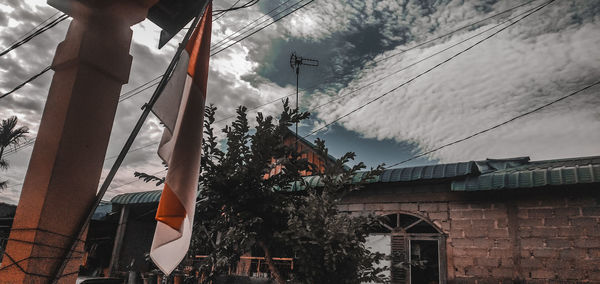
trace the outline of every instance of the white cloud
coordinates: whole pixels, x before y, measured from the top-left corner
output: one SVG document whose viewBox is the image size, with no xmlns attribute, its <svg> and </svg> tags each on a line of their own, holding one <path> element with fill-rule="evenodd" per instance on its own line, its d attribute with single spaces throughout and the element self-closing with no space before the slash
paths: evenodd
<svg viewBox="0 0 600 284">
<path fill-rule="evenodd" d="M 550 21 L 548 16 L 557 13 L 561 7 L 553 7 L 544 14 L 535 15 L 450 62 L 352 115 L 341 120 L 342 126 L 371 138 L 416 142 L 424 150 L 429 150 L 506 120 L 573 91 L 598 79 L 600 74 L 600 25 L 592 20 L 576 26 Z M 458 161 L 490 157 L 531 156 L 535 159 L 597 155 L 600 151 L 599 89 L 595 88 L 587 92 L 487 134 L 434 153 L 432 157 L 447 161 Z M 433 66 L 458 50 L 454 49 L 446 55 L 412 68 L 363 90 L 359 91 L 360 95 L 339 101 L 317 115 L 321 120 L 331 121 Z M 365 70 L 347 88 L 351 89 L 368 83 L 478 31 L 475 30 L 439 44 L 409 52 Z M 401 51 L 401 47 L 380 57 Z"/>
<path fill-rule="evenodd" d="M 600 12 L 593 0 L 558 1 L 518 25 L 389 96 L 342 121 L 342 125 L 367 137 L 412 142 L 427 150 L 505 120 L 578 88 L 599 76 Z M 273 54 L 290 52 L 272 43 L 298 40 L 311 43 L 336 42 L 329 50 L 314 50 L 325 58 L 331 55 L 332 70 L 347 75 L 354 69 L 351 82 L 341 80 L 321 87 L 336 93 L 342 85 L 342 94 L 435 52 L 486 27 L 458 34 L 443 41 L 409 52 L 360 71 L 357 61 L 366 61 L 378 50 L 361 53 L 361 48 L 371 44 L 390 51 L 379 54 L 380 58 L 518 4 L 514 1 L 409 1 L 375 0 L 335 1 L 317 0 L 296 13 L 212 58 L 207 101 L 220 107 L 217 119 L 232 115 L 238 105 L 253 107 L 294 92 L 294 86 L 257 74 L 259 69 L 273 67 L 278 59 Z M 537 159 L 567 157 L 598 154 L 600 122 L 598 93 L 595 89 L 497 130 L 436 153 L 433 157 L 448 161 L 527 155 Z M 0 90 L 6 91 L 50 64 L 57 44 L 63 40 L 68 25 L 66 21 L 0 59 Z M 145 21 L 135 26 L 131 53 L 134 59 L 129 82 L 122 90 L 130 90 L 161 74 L 165 69 L 182 35 L 178 35 L 160 51 L 155 46 L 160 32 L 154 24 Z M 36 133 L 52 75 L 51 71 L 2 101 L 0 111 L 4 115 L 17 115 L 22 123 Z M 0 30 L 0 45 L 4 46 L 56 12 L 42 0 L 30 1 L 10 0 L 0 5 L 0 24 L 20 23 L 14 27 Z M 112 186 L 125 185 L 108 192 L 107 198 L 117 193 L 157 189 L 151 184 L 132 182 L 134 170 L 152 173 L 163 169 L 153 146 L 129 154 Z M 359 96 L 333 105 L 318 112 L 318 118 L 329 121 L 439 62 L 448 54 L 394 76 L 360 92 Z M 153 88 L 119 104 L 106 157 L 117 155 Z M 263 15 L 258 6 L 229 13 L 213 25 L 214 43 Z M 0 174 L 14 185 L 22 182 L 32 147 L 10 157 L 11 169 Z M 163 131 L 156 118 L 150 117 L 132 148 L 155 143 Z M 366 26 L 381 34 L 373 43 L 345 40 L 347 36 L 362 32 Z M 14 186 L 3 192 L 0 201 L 16 202 L 21 186 Z M 271 115 L 280 112 L 280 104 L 272 104 L 260 110 Z M 214 3 L 222 8 L 230 6 L 234 1 Z M 114 160 L 108 160 L 104 167 L 104 175 Z M 311 121 L 315 125 L 322 125 L 324 121 Z M 320 102 L 315 96 L 307 98 Z M 254 112 L 248 115 L 253 122 Z"/>
</svg>

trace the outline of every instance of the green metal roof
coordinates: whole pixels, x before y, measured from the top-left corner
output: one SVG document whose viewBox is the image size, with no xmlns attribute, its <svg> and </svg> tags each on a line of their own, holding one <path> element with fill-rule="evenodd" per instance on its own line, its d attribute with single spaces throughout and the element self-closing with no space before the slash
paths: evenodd
<svg viewBox="0 0 600 284">
<path fill-rule="evenodd" d="M 111 204 L 139 204 L 158 203 L 162 194 L 162 190 L 155 190 L 151 191 L 139 192 L 121 194 L 116 196 L 111 199 Z M 198 191 L 198 197 L 200 192 Z"/>
<path fill-rule="evenodd" d="M 379 178 L 379 182 L 405 182 L 422 180 L 441 179 L 453 178 L 478 173 L 478 169 L 474 162 L 463 162 L 459 163 L 442 164 L 423 166 L 402 168 L 385 170 Z"/>
<path fill-rule="evenodd" d="M 162 195 L 162 190 L 153 190 L 155 191 L 138 192 L 121 194 L 116 196 L 111 199 L 111 203 L 116 204 L 136 204 L 153 203 L 157 203 L 160 199 L 161 193 Z"/>
<path fill-rule="evenodd" d="M 594 183 L 600 182 L 600 157 L 584 157 L 580 158 L 526 162 L 515 166 L 511 166 L 496 170 L 489 170 L 485 173 L 477 176 L 469 176 L 462 180 L 456 180 L 452 182 L 451 189 L 454 191 L 474 191 L 504 189 L 532 188 L 536 187 Z M 477 163 L 483 163 L 483 161 Z"/>
<path fill-rule="evenodd" d="M 422 166 L 402 168 L 384 170 L 381 175 L 367 181 L 366 184 L 379 183 L 406 182 L 446 179 L 466 176 L 480 173 L 475 163 L 476 162 L 466 162 L 443 164 Z M 310 176 L 304 178 L 304 182 L 311 187 L 316 187 L 323 186 L 320 176 Z M 366 172 L 358 172 L 353 178 L 351 184 L 358 184 L 362 179 Z M 305 186 L 299 182 L 295 182 L 289 190 L 294 191 L 304 190 Z"/>
<path fill-rule="evenodd" d="M 391 169 L 384 170 L 382 174 L 366 182 L 367 184 L 380 183 L 408 182 L 451 179 L 451 191 L 473 191 L 507 189 L 527 188 L 594 183 L 600 183 L 600 156 L 556 160 L 534 161 L 529 161 L 529 157 L 523 157 L 507 159 L 490 159 L 483 161 L 475 161 Z M 162 190 L 155 190 L 146 192 L 128 193 L 116 196 L 110 201 L 114 204 L 134 204 L 155 203 L 159 202 Z M 323 183 L 320 176 L 309 176 L 304 178 L 304 183 L 296 182 L 292 184 L 288 191 L 300 191 L 305 189 L 306 185 L 313 187 L 321 187 Z M 359 172 L 353 177 L 352 184 L 357 184 L 367 172 Z"/>
</svg>

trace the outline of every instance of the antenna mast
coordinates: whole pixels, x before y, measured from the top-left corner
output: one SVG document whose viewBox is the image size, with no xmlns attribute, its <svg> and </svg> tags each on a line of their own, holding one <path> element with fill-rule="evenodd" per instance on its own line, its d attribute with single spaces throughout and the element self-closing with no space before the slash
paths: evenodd
<svg viewBox="0 0 600 284">
<path fill-rule="evenodd" d="M 301 65 L 312 66 L 314 67 L 319 66 L 319 61 L 314 59 L 305 58 L 298 56 L 293 52 L 290 57 L 290 67 L 295 70 L 296 76 L 296 112 L 300 111 L 299 110 L 299 73 Z M 296 144 L 296 148 L 298 141 L 298 122 L 296 122 L 295 126 Z"/>
</svg>

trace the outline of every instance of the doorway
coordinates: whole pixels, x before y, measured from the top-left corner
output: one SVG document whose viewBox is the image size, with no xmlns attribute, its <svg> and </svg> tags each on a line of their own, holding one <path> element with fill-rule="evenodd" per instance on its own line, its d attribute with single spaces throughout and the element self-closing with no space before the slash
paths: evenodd
<svg viewBox="0 0 600 284">
<path fill-rule="evenodd" d="M 411 283 L 435 284 L 440 283 L 439 270 L 439 251 L 438 242 L 435 240 L 420 240 L 414 239 L 410 241 L 410 252 L 411 250 L 410 258 L 411 268 L 410 277 Z"/>
</svg>

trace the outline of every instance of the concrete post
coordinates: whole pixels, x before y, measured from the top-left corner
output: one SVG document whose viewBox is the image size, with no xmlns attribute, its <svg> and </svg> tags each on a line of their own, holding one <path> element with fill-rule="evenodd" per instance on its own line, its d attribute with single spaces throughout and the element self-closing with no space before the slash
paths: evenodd
<svg viewBox="0 0 600 284">
<path fill-rule="evenodd" d="M 148 9 L 158 0 L 128 0 L 70 1 L 56 0 L 50 3 L 73 17 L 65 39 L 58 47 L 52 65 L 54 74 L 14 221 L 1 268 L 0 277 L 2 283 L 50 283 L 70 243 L 70 238 L 78 232 L 77 226 L 85 216 L 95 197 L 121 88 L 128 80 L 132 59 L 129 53 L 132 34 L 131 26 L 145 19 Z M 64 272 L 65 276 L 60 278 L 60 283 L 74 283 L 81 261 L 83 246 L 82 241 Z"/>
</svg>

